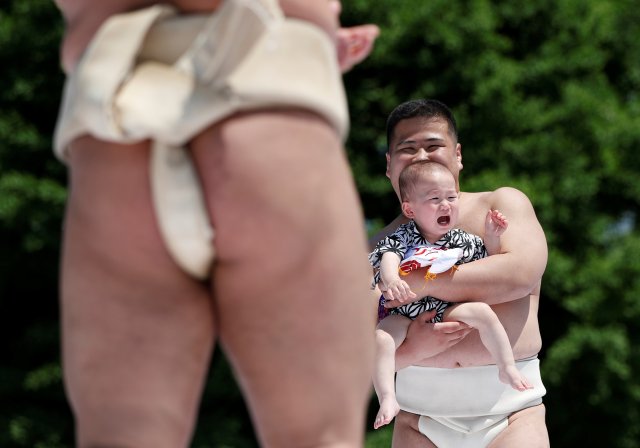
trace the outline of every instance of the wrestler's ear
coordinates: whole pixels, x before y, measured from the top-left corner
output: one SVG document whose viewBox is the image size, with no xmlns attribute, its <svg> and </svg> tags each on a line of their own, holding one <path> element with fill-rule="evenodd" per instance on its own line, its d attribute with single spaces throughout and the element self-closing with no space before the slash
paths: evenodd
<svg viewBox="0 0 640 448">
<path fill-rule="evenodd" d="M 386 177 L 390 179 L 390 163 L 391 159 L 390 154 L 388 151 L 385 155 L 386 159 L 386 171 L 385 173 Z"/>
<path fill-rule="evenodd" d="M 413 211 L 411 206 L 408 201 L 403 201 L 401 205 L 402 212 L 407 218 L 412 219 L 415 217 L 414 211 Z"/>
</svg>

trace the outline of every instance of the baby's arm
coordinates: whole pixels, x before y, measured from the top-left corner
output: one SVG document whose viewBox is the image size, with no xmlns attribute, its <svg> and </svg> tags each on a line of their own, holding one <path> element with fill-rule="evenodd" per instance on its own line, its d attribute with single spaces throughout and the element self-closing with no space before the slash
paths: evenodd
<svg viewBox="0 0 640 448">
<path fill-rule="evenodd" d="M 385 289 L 383 293 L 386 299 L 391 300 L 397 300 L 402 303 L 417 296 L 412 291 L 406 282 L 400 278 L 398 270 L 401 260 L 400 256 L 394 252 L 389 251 L 383 254 L 380 263 L 380 279 L 383 284 Z"/>
<path fill-rule="evenodd" d="M 485 223 L 485 234 L 484 243 L 489 255 L 493 255 L 501 253 L 501 244 L 500 237 L 506 230 L 508 226 L 508 221 L 504 215 L 500 211 L 491 209 L 487 213 Z"/>
</svg>

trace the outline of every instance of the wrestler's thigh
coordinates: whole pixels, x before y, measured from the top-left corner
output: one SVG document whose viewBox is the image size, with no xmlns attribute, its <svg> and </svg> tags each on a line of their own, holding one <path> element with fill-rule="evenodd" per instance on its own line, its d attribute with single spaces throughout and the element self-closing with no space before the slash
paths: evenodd
<svg viewBox="0 0 640 448">
<path fill-rule="evenodd" d="M 528 408 L 515 413 L 510 416 L 508 427 L 496 437 L 489 446 L 489 448 L 508 448 L 515 447 L 540 448 L 545 448 L 550 446 L 548 434 L 545 421 L 545 415 L 546 411 L 544 405 L 540 405 Z"/>
<path fill-rule="evenodd" d="M 87 137 L 79 139 L 72 145 L 70 165 L 70 192 L 65 221 L 62 273 L 62 324 L 64 373 L 67 391 L 76 417 L 79 446 L 134 446 L 175 447 L 187 445 L 195 418 L 201 389 L 211 352 L 214 329 L 209 294 L 206 287 L 183 274 L 169 258 L 159 236 L 151 206 L 147 168 L 148 148 L 144 145 L 127 147 L 105 144 Z"/>
<path fill-rule="evenodd" d="M 244 390 L 263 446 L 359 446 L 362 442 L 366 405 L 370 396 L 376 305 L 369 290 L 370 277 L 361 209 L 345 158 L 338 140 L 331 128 L 313 114 L 301 112 L 261 113 L 235 117 L 212 129 L 193 142 L 195 158 L 205 186 L 206 196 L 216 231 L 217 262 L 214 273 L 214 284 L 221 340 Z"/>
<path fill-rule="evenodd" d="M 427 437 L 420 433 L 418 424 L 420 416 L 410 413 L 401 410 L 400 413 L 396 416 L 393 429 L 392 448 L 437 448 Z"/>
</svg>

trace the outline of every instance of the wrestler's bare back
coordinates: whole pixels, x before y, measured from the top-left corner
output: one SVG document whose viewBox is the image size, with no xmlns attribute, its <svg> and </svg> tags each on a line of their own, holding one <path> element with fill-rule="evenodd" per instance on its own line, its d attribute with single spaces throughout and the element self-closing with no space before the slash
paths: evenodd
<svg viewBox="0 0 640 448">
<path fill-rule="evenodd" d="M 109 17 L 115 14 L 138 9 L 155 4 L 168 4 L 185 13 L 192 13 L 214 11 L 223 0 L 171 0 L 162 2 L 155 0 L 104 0 L 100 1 L 86 0 L 54 0 L 64 17 L 66 24 L 66 29 L 61 49 L 61 61 L 65 72 L 69 73 L 98 28 Z M 311 2 L 303 0 L 280 0 L 280 4 L 286 15 L 312 21 L 328 31 L 333 30 L 337 27 L 337 18 L 329 9 L 326 2 L 319 1 Z"/>
<path fill-rule="evenodd" d="M 540 283 L 530 296 L 520 299 L 492 306 L 502 323 L 512 343 L 515 359 L 522 359 L 536 355 L 541 347 L 541 338 L 537 319 Z M 493 360 L 480 339 L 478 331 L 473 331 L 460 342 L 438 355 L 413 363 L 421 366 L 448 368 L 493 364 Z M 488 210 L 495 207 L 492 203 L 492 192 L 474 193 L 463 192 L 460 197 L 459 227 L 468 232 L 478 235 L 484 235 L 484 218 Z"/>
</svg>

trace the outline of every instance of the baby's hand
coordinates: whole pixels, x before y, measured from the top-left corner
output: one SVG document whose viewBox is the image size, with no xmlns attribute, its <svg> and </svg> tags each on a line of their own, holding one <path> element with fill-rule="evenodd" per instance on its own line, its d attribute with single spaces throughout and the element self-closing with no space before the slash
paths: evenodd
<svg viewBox="0 0 640 448">
<path fill-rule="evenodd" d="M 397 301 L 400 303 L 404 303 L 409 301 L 417 297 L 415 293 L 412 292 L 408 284 L 404 281 L 399 278 L 392 280 L 385 284 L 386 289 L 383 293 L 386 300 L 392 300 Z"/>
<path fill-rule="evenodd" d="M 485 234 L 493 236 L 501 236 L 506 230 L 508 226 L 508 220 L 500 211 L 496 210 L 491 210 L 486 214 L 485 229 Z"/>
</svg>

